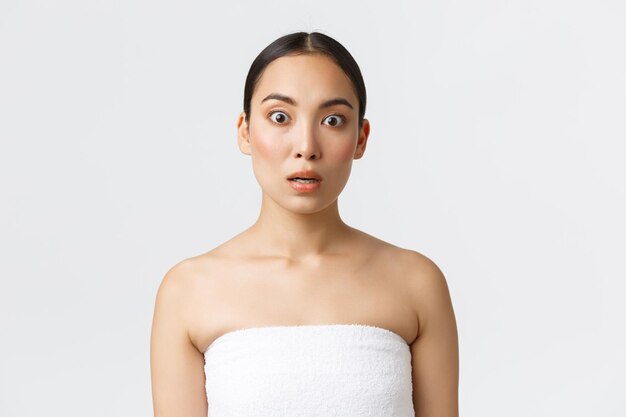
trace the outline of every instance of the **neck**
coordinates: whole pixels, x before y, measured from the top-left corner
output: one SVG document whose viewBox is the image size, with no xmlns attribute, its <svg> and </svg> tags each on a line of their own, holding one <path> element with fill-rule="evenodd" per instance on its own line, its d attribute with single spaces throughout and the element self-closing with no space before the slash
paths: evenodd
<svg viewBox="0 0 626 417">
<path fill-rule="evenodd" d="M 279 205 L 270 198 L 263 194 L 261 209 L 258 219 L 249 230 L 252 234 L 256 235 L 259 241 L 263 242 L 263 246 L 257 249 L 262 256 L 268 256 L 284 258 L 295 261 L 301 260 L 312 257 L 318 257 L 333 251 L 333 247 L 346 235 L 351 228 L 344 223 L 340 217 L 337 199 L 323 210 L 313 213 L 298 213 L 287 209 Z"/>
</svg>

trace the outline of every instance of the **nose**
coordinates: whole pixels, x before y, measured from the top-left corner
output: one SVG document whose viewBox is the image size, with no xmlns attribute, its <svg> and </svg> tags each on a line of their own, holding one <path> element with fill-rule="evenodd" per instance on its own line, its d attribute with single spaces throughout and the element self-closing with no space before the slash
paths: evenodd
<svg viewBox="0 0 626 417">
<path fill-rule="evenodd" d="M 317 134 L 315 130 L 315 125 L 307 123 L 302 123 L 302 129 L 299 130 L 297 139 L 294 142 L 294 155 L 296 158 L 315 159 L 319 159 L 321 155 L 319 144 L 317 140 Z"/>
</svg>

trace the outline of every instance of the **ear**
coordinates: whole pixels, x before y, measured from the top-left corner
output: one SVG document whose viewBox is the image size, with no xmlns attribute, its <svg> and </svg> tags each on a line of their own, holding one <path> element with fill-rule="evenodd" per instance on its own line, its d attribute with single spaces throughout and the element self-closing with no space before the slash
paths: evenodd
<svg viewBox="0 0 626 417">
<path fill-rule="evenodd" d="M 249 126 L 245 119 L 246 114 L 243 111 L 239 116 L 237 120 L 237 140 L 240 151 L 245 154 L 250 155 L 251 153 L 251 147 L 249 139 Z"/>
<path fill-rule="evenodd" d="M 365 151 L 367 143 L 368 138 L 370 133 L 370 124 L 368 119 L 364 119 L 363 124 L 359 131 L 359 136 L 353 159 L 360 159 L 363 155 Z"/>
</svg>

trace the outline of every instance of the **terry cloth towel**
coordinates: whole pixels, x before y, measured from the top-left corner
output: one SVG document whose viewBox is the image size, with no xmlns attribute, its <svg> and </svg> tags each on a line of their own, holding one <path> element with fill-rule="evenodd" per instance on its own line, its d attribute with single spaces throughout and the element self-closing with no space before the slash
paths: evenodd
<svg viewBox="0 0 626 417">
<path fill-rule="evenodd" d="M 413 417 L 411 359 L 410 347 L 400 335 L 390 330 L 375 326 L 358 324 L 267 326 L 240 329 L 225 333 L 213 341 L 204 353 L 208 417 Z"/>
</svg>

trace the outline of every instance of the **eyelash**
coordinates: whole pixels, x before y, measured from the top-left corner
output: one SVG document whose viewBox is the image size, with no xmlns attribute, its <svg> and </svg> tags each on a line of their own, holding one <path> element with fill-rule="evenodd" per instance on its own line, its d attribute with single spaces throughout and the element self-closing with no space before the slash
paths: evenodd
<svg viewBox="0 0 626 417">
<path fill-rule="evenodd" d="M 334 113 L 336 114 L 331 114 L 325 117 L 324 116 L 324 120 L 332 116 L 337 118 L 340 120 L 340 124 L 337 126 L 330 126 L 333 127 L 337 127 L 342 125 L 346 122 L 346 118 L 343 115 Z"/>
<path fill-rule="evenodd" d="M 342 122 L 337 126 L 330 126 L 333 127 L 337 127 L 342 125 L 347 122 L 346 121 L 346 117 L 342 115 L 337 113 L 327 115 L 322 119 L 325 120 L 330 117 L 337 117 Z M 277 113 L 283 113 L 289 119 L 290 119 L 290 115 L 289 117 L 286 112 L 281 110 L 274 110 L 269 113 L 268 116 L 271 119 L 272 116 Z M 272 122 L 281 125 L 286 123 L 277 123 L 272 120 Z"/>
<path fill-rule="evenodd" d="M 268 116 L 272 122 L 280 125 L 285 123 L 277 123 L 272 120 L 271 119 L 272 116 L 277 113 L 283 113 L 288 119 L 290 118 L 287 114 L 287 113 L 281 110 L 274 110 L 269 113 Z"/>
</svg>

